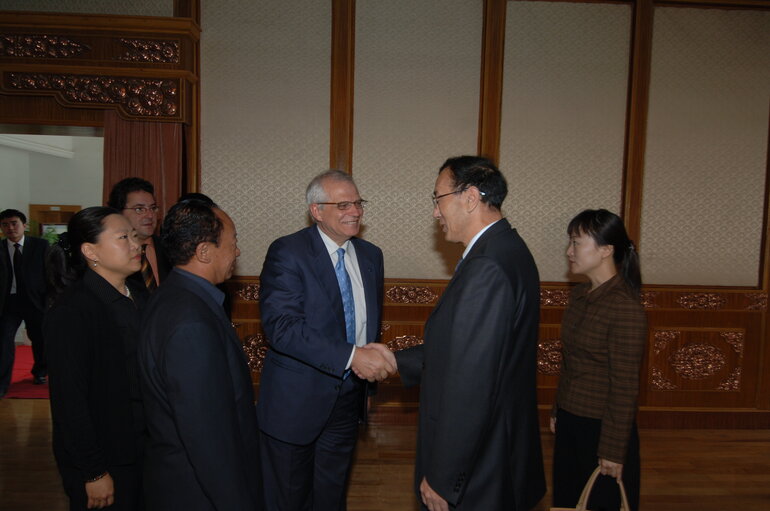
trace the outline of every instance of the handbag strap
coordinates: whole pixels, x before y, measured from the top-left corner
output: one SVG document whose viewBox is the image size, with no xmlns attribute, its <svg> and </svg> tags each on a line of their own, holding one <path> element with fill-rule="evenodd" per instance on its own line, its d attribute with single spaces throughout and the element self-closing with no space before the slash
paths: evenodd
<svg viewBox="0 0 770 511">
<path fill-rule="evenodd" d="M 600 473 L 601 467 L 597 466 L 585 485 L 575 509 L 578 511 L 588 511 L 587 504 L 588 506 L 588 500 L 592 489 Z M 620 511 L 630 511 L 630 507 L 628 503 L 626 492 L 624 486 L 620 480 L 618 482 L 621 498 L 621 504 Z"/>
</svg>

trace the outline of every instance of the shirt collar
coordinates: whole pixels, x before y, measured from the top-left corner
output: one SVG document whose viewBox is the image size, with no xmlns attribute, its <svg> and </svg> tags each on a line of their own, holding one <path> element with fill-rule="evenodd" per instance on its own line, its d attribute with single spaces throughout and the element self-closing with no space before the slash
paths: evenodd
<svg viewBox="0 0 770 511">
<path fill-rule="evenodd" d="M 173 271 L 179 272 L 181 275 L 200 286 L 215 302 L 221 306 L 224 302 L 225 294 L 210 282 L 204 278 L 182 269 L 176 266 Z"/>
<path fill-rule="evenodd" d="M 498 220 L 489 224 L 483 228 L 471 239 L 463 253 L 462 258 L 464 259 L 468 254 L 476 242 L 491 226 L 500 221 Z"/>
<path fill-rule="evenodd" d="M 346 254 L 349 250 L 350 244 L 351 244 L 350 239 L 346 240 L 342 245 L 339 245 L 333 240 L 316 225 L 316 227 L 326 248 L 329 255 L 336 253 L 339 248 L 345 249 Z"/>
<path fill-rule="evenodd" d="M 17 242 L 12 242 L 10 239 L 6 238 L 7 243 L 10 248 L 14 248 L 15 243 L 18 243 L 23 249 L 26 237 L 24 234 L 21 239 Z"/>
</svg>

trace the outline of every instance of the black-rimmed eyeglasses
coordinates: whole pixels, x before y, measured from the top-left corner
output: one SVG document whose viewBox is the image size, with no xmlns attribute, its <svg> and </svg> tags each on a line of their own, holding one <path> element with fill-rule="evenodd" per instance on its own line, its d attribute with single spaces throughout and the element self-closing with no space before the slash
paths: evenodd
<svg viewBox="0 0 770 511">
<path fill-rule="evenodd" d="M 315 203 L 321 205 L 335 205 L 339 210 L 343 211 L 348 210 L 352 206 L 359 210 L 364 210 L 365 205 L 368 201 L 361 199 L 362 200 L 352 201 L 330 202 L 321 202 Z"/>
<path fill-rule="evenodd" d="M 142 206 L 130 207 L 122 208 L 125 210 L 132 210 L 138 215 L 143 215 L 150 211 L 153 213 L 157 213 L 159 209 L 158 205 L 153 205 L 148 207 Z"/>
<path fill-rule="evenodd" d="M 461 193 L 467 190 L 467 188 L 462 188 L 464 189 L 457 190 L 436 196 L 435 195 L 431 197 L 434 207 L 434 208 L 438 206 L 438 202 L 440 199 L 450 195 Z"/>
</svg>

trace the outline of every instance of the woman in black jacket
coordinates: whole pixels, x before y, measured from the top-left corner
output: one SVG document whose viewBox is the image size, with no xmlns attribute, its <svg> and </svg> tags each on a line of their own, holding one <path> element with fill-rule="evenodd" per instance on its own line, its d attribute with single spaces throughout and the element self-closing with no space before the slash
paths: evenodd
<svg viewBox="0 0 770 511">
<path fill-rule="evenodd" d="M 140 250 L 135 233 L 127 220 L 113 208 L 91 207 L 78 212 L 69 222 L 68 231 L 52 249 L 48 264 L 54 293 L 54 304 L 47 313 L 44 325 L 49 373 L 53 427 L 53 449 L 65 490 L 70 497 L 70 510 L 98 509 L 143 510 L 141 494 L 142 457 L 145 429 L 137 372 L 136 350 L 139 335 L 140 311 L 145 302 L 146 292 L 126 282 L 126 277 L 139 270 L 141 265 Z"/>
</svg>

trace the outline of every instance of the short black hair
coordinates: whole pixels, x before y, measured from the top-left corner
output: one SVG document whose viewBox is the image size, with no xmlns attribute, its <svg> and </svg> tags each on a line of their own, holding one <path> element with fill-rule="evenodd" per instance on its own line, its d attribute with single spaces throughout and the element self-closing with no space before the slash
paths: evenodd
<svg viewBox="0 0 770 511">
<path fill-rule="evenodd" d="M 193 200 L 197 200 L 207 204 L 214 207 L 218 207 L 214 201 L 208 196 L 204 194 L 197 192 L 190 192 L 184 194 L 180 196 L 177 202 L 183 202 Z"/>
<path fill-rule="evenodd" d="M 187 264 L 193 257 L 199 244 L 206 242 L 213 243 L 218 246 L 224 223 L 214 213 L 215 206 L 200 200 L 193 199 L 180 202 L 171 207 L 164 219 L 160 233 L 161 241 L 166 257 L 173 266 Z"/>
<path fill-rule="evenodd" d="M 454 185 L 457 190 L 466 189 L 471 186 L 475 186 L 481 193 L 481 201 L 498 210 L 501 208 L 503 202 L 507 195 L 507 183 L 505 178 L 496 166 L 488 159 L 475 156 L 460 156 L 447 159 L 439 169 L 439 173 L 445 169 L 449 169 L 452 173 Z"/>
<path fill-rule="evenodd" d="M 126 206 L 128 194 L 138 191 L 144 191 L 154 196 L 154 186 L 148 181 L 144 179 L 136 177 L 130 177 L 122 180 L 114 185 L 110 193 L 107 206 L 117 210 L 122 211 Z"/>
<path fill-rule="evenodd" d="M 27 218 L 25 214 L 18 210 L 14 209 L 7 209 L 0 212 L 0 220 L 9 219 L 9 218 L 18 217 L 24 225 L 27 223 Z"/>
</svg>

